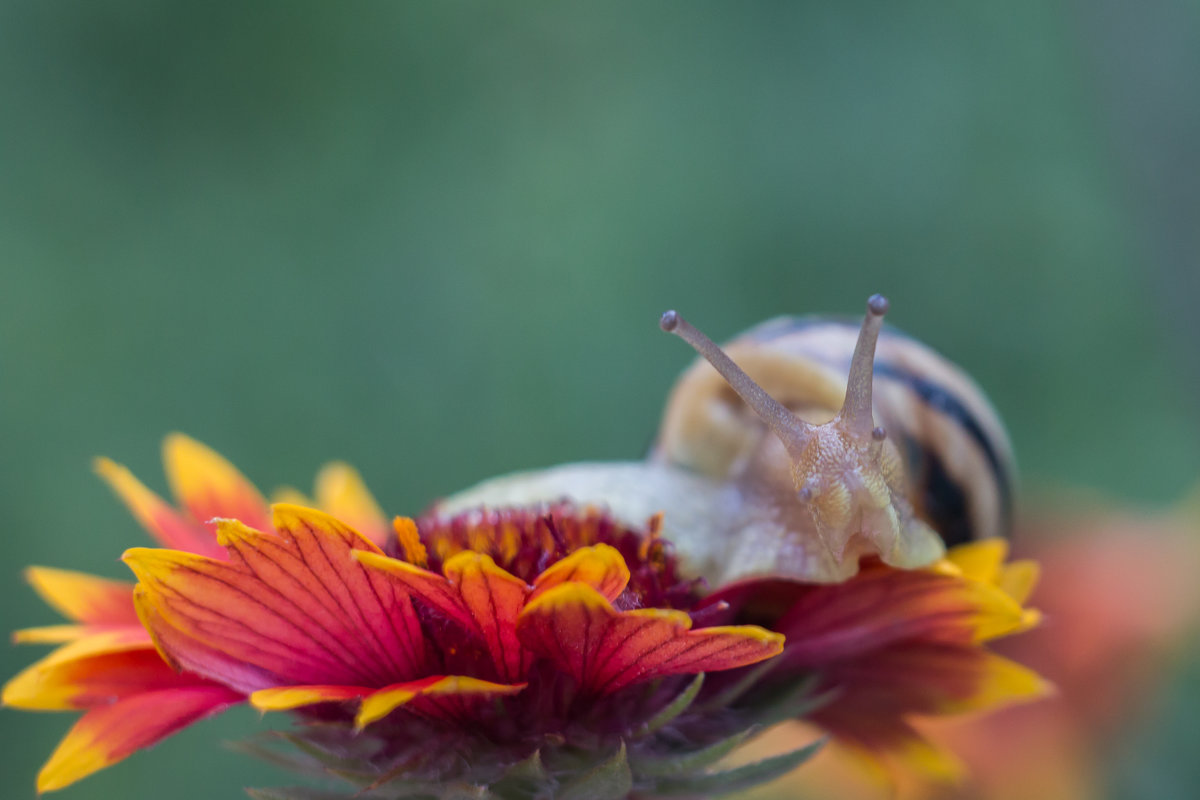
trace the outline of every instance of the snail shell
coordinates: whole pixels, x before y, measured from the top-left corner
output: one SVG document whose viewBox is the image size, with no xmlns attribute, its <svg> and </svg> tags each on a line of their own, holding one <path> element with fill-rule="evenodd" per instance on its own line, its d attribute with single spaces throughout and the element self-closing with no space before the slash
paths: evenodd
<svg viewBox="0 0 1200 800">
<path fill-rule="evenodd" d="M 1011 445 L 999 417 L 981 390 L 963 371 L 925 345 L 893 329 L 882 330 L 874 358 L 873 415 L 900 450 L 916 514 L 929 523 L 947 545 L 1009 534 L 1012 516 L 1014 464 Z M 841 405 L 860 326 L 846 320 L 817 317 L 779 317 L 753 327 L 722 348 L 765 391 L 801 418 L 817 424 L 832 420 Z M 651 460 L 675 465 L 716 479 L 734 479 L 756 469 L 763 459 L 762 449 L 772 444 L 770 432 L 715 370 L 701 359 L 686 370 L 671 390 Z"/>
<path fill-rule="evenodd" d="M 847 321 L 817 317 L 772 319 L 745 332 L 721 350 L 672 312 L 664 315 L 663 327 L 684 337 L 713 364 L 700 359 L 685 371 L 670 392 L 656 443 L 643 462 L 574 464 L 493 479 L 443 501 L 434 510 L 449 513 L 480 506 L 526 505 L 564 500 L 606 506 L 622 523 L 639 524 L 656 512 L 664 512 L 662 533 L 673 542 L 685 567 L 718 586 L 750 577 L 780 577 L 817 582 L 841 581 L 856 573 L 861 557 L 873 555 L 897 567 L 925 566 L 943 555 L 945 546 L 1008 533 L 1012 511 L 1013 458 L 1002 423 L 980 389 L 958 368 L 919 342 L 880 325 L 887 301 L 875 295 L 861 328 Z"/>
</svg>

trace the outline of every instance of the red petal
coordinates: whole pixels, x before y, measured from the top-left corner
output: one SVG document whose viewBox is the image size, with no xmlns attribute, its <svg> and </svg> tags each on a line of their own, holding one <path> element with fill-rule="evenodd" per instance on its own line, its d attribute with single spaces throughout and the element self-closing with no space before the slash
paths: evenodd
<svg viewBox="0 0 1200 800">
<path fill-rule="evenodd" d="M 1044 696 L 1050 689 L 1049 684 L 1031 670 L 979 647 L 920 642 L 898 645 L 864 658 L 830 666 L 824 672 L 830 686 L 839 692 L 829 709 L 844 718 L 858 712 L 866 726 L 888 715 L 927 714 L 951 714 L 998 707 L 1013 702 Z"/>
<path fill-rule="evenodd" d="M 207 686 L 169 689 L 135 695 L 87 713 L 74 726 L 43 767 L 38 778 L 38 791 L 45 792 L 63 788 L 96 771 L 124 759 L 137 750 L 151 745 L 204 717 L 221 711 L 243 699 L 241 695 L 221 687 Z"/>
<path fill-rule="evenodd" d="M 4 688 L 3 701 L 6 705 L 28 709 L 47 710 L 80 709 L 107 705 L 130 696 L 149 691 L 197 685 L 208 682 L 196 676 L 177 673 L 163 660 L 150 642 L 146 641 L 139 649 L 101 652 L 67 658 L 54 654 L 32 665 L 12 679 Z"/>
<path fill-rule="evenodd" d="M 518 681 L 524 675 L 529 659 L 516 636 L 516 620 L 531 590 L 524 582 L 499 567 L 490 556 L 467 549 L 450 558 L 443 566 L 444 577 L 404 562 L 376 554 L 364 553 L 356 554 L 360 561 L 392 580 L 401 590 L 410 592 L 460 625 L 485 643 L 499 677 L 506 682 Z"/>
<path fill-rule="evenodd" d="M 491 557 L 470 551 L 465 551 L 449 559 L 443 566 L 443 573 L 457 588 L 462 601 L 471 614 L 475 629 L 483 638 L 501 679 L 508 682 L 519 681 L 525 673 L 529 660 L 516 635 L 516 622 L 530 590 L 524 582 L 497 566 Z"/>
<path fill-rule="evenodd" d="M 528 604 L 516 627 L 523 645 L 554 662 L 557 667 L 572 675 L 583 688 L 602 693 L 614 692 L 627 685 L 667 675 L 728 669 L 758 662 L 780 653 L 784 637 L 751 625 L 690 630 L 691 620 L 684 612 L 656 609 L 619 612 L 593 588 L 580 583 L 567 583 L 550 590 Z"/>
<path fill-rule="evenodd" d="M 773 627 L 787 634 L 789 647 L 786 657 L 790 663 L 821 664 L 861 655 L 901 641 L 916 639 L 929 642 L 968 643 L 973 642 L 978 606 L 969 584 L 959 578 L 929 571 L 897 570 L 879 566 L 865 569 L 856 577 L 842 584 L 805 587 L 803 595 Z"/>
<path fill-rule="evenodd" d="M 269 670 L 246 662 L 233 655 L 207 645 L 177 629 L 163 619 L 153 601 L 147 598 L 148 592 L 144 586 L 139 585 L 135 591 L 135 602 L 146 630 L 151 636 L 160 656 L 178 671 L 186 671 L 205 676 L 218 683 L 247 694 L 266 687 L 276 686 L 288 681 Z"/>
<path fill-rule="evenodd" d="M 459 595 L 458 588 L 444 576 L 412 564 L 377 553 L 359 551 L 353 555 L 365 567 L 389 578 L 405 593 L 410 593 L 468 630 L 476 629 L 473 617 Z"/>
<path fill-rule="evenodd" d="M 158 542 L 167 547 L 223 559 L 224 554 L 211 532 L 198 523 L 184 519 L 178 512 L 134 477 L 126 468 L 107 459 L 101 458 L 95 461 L 95 469 L 124 503 L 137 520 Z"/>
<path fill-rule="evenodd" d="M 281 505 L 273 507 L 278 536 L 260 533 L 235 522 L 224 522 L 220 531 L 232 557 L 229 564 L 173 551 L 133 549 L 124 556 L 145 589 L 144 605 L 159 616 L 146 619 L 167 655 L 201 672 L 212 652 L 190 652 L 189 642 L 273 673 L 287 683 L 322 684 L 385 685 L 425 673 L 424 638 L 408 597 L 380 575 L 370 573 L 350 557 L 353 550 L 379 551 L 373 544 L 333 518 L 313 510 Z"/>
</svg>

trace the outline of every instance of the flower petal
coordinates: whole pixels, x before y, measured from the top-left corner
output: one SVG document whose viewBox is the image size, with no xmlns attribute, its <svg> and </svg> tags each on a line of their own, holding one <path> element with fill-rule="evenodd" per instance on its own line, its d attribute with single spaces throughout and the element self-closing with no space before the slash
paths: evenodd
<svg viewBox="0 0 1200 800">
<path fill-rule="evenodd" d="M 353 555 L 363 566 L 388 576 L 406 592 L 410 593 L 467 629 L 473 631 L 475 624 L 468 609 L 462 601 L 455 586 L 444 576 L 401 560 L 391 558 L 383 554 L 365 551 L 356 551 Z"/>
<path fill-rule="evenodd" d="M 506 681 L 517 681 L 524 675 L 529 659 L 516 636 L 516 620 L 531 589 L 521 580 L 499 567 L 490 556 L 470 550 L 465 550 L 453 556 L 443 564 L 444 577 L 404 562 L 376 554 L 361 552 L 354 554 L 361 562 L 394 580 L 396 584 L 455 621 L 485 643 L 499 677 Z"/>
<path fill-rule="evenodd" d="M 3 702 L 8 705 L 30 708 L 63 708 L 82 707 L 69 702 L 76 693 L 72 687 L 89 676 L 72 665 L 80 663 L 87 664 L 117 654 L 140 651 L 153 651 L 153 646 L 150 637 L 139 625 L 89 634 L 60 647 L 24 670 L 6 684 L 3 690 Z"/>
<path fill-rule="evenodd" d="M 3 704 L 26 709 L 47 710 L 82 709 L 109 705 L 126 697 L 145 692 L 208 683 L 196 676 L 177 673 L 162 658 L 148 640 L 140 648 L 94 653 L 66 660 L 51 656 L 28 667 L 5 685 L 3 692 Z"/>
<path fill-rule="evenodd" d="M 39 662 L 44 664 L 57 663 L 82 658 L 101 653 L 118 652 L 141 649 L 151 645 L 151 638 L 141 625 L 110 628 L 90 633 L 55 650 Z"/>
<path fill-rule="evenodd" d="M 269 670 L 242 660 L 221 650 L 209 646 L 185 634 L 168 623 L 157 609 L 144 586 L 140 585 L 135 589 L 135 603 L 144 626 L 160 656 L 177 671 L 189 671 L 246 694 L 265 687 L 274 686 L 287 681 Z"/>
<path fill-rule="evenodd" d="M 303 507 L 314 508 L 318 507 L 317 502 L 301 491 L 290 486 L 283 486 L 277 488 L 271 492 L 270 499 L 271 505 L 280 504 L 297 505 Z"/>
<path fill-rule="evenodd" d="M 470 613 L 476 632 L 483 638 L 501 679 L 510 682 L 519 680 L 525 673 L 529 660 L 516 635 L 516 620 L 525 604 L 530 589 L 524 582 L 499 567 L 490 556 L 465 550 L 443 564 L 443 572 L 457 589 L 462 602 Z"/>
<path fill-rule="evenodd" d="M 836 698 L 828 707 L 835 713 L 840 713 L 839 706 L 861 710 L 863 725 L 870 725 L 891 714 L 953 714 L 985 709 L 1042 697 L 1051 691 L 1050 685 L 1034 672 L 1014 662 L 978 647 L 920 642 L 904 644 L 876 653 L 872 657 L 830 667 L 826 672 L 830 686 L 837 689 L 842 697 Z"/>
<path fill-rule="evenodd" d="M 180 504 L 197 522 L 204 523 L 219 517 L 238 519 L 250 527 L 265 528 L 270 524 L 266 502 L 256 488 L 229 462 L 213 450 L 184 434 L 174 433 L 164 439 L 163 448 L 164 467 L 172 493 Z"/>
<path fill-rule="evenodd" d="M 106 625 L 135 625 L 139 623 L 132 602 L 133 583 L 110 580 L 85 573 L 44 567 L 28 567 L 25 572 L 26 579 L 42 599 L 65 617 L 76 622 Z"/>
<path fill-rule="evenodd" d="M 141 581 L 148 622 L 167 655 L 200 671 L 212 653 L 190 653 L 190 641 L 252 666 L 267 670 L 289 683 L 382 685 L 423 673 L 426 657 L 423 633 L 407 595 L 399 591 L 384 577 L 368 571 L 350 557 L 353 550 L 379 551 L 372 543 L 335 519 L 314 510 L 278 504 L 274 509 L 274 523 L 280 535 L 262 534 L 234 521 L 223 521 L 219 531 L 232 559 L 226 563 L 184 553 L 134 548 L 123 557 Z M 167 628 L 175 628 L 181 635 L 173 637 Z"/>
<path fill-rule="evenodd" d="M 1037 585 L 1041 571 L 1040 565 L 1036 561 L 1028 560 L 1010 562 L 1002 570 L 997 581 L 997 585 L 1016 602 L 1023 605 L 1029 599 Z"/>
<path fill-rule="evenodd" d="M 1037 613 L 1023 609 L 1013 598 L 994 585 L 965 578 L 953 565 L 950 572 L 935 570 L 899 570 L 877 565 L 865 567 L 856 578 L 840 584 L 792 587 L 791 606 L 772 627 L 786 634 L 790 645 L 784 658 L 795 664 L 813 666 L 861 656 L 907 640 L 950 643 L 976 643 L 1027 628 L 1037 623 Z"/>
<path fill-rule="evenodd" d="M 470 708 L 470 701 L 505 695 L 516 694 L 525 688 L 526 684 L 499 684 L 464 676 L 432 676 L 421 680 L 397 684 L 383 688 L 364 698 L 356 719 L 356 724 L 360 729 L 386 716 L 398 707 L 412 703 L 416 706 L 415 710 L 426 715 L 442 718 L 459 718 Z"/>
<path fill-rule="evenodd" d="M 151 745 L 204 717 L 219 712 L 240 701 L 242 696 L 222 687 L 205 686 L 169 689 L 139 694 L 88 712 L 75 724 L 44 766 L 38 776 L 38 792 L 46 792 L 63 788 L 96 771 L 124 759 L 137 750 Z"/>
<path fill-rule="evenodd" d="M 585 584 L 565 583 L 547 591 L 527 605 L 518 622 L 517 631 L 523 645 L 554 662 L 558 668 L 570 673 L 582 687 L 601 693 L 614 692 L 627 685 L 667 675 L 727 669 L 754 663 L 781 653 L 784 637 L 755 626 L 712 627 L 691 631 L 691 617 L 680 611 L 653 609 L 619 612 L 598 592 Z"/>
<path fill-rule="evenodd" d="M 874 760 L 893 769 L 913 771 L 942 781 L 957 777 L 957 762 L 916 732 L 908 720 L 915 717 L 973 712 L 1041 698 L 1053 690 L 1047 682 L 1027 668 L 976 646 L 911 642 L 824 670 L 826 688 L 832 691 L 832 701 L 812 714 L 812 720 Z"/>
<path fill-rule="evenodd" d="M 584 583 L 595 589 L 609 601 L 615 600 L 629 583 L 630 573 L 624 558 L 616 548 L 604 544 L 579 548 L 553 564 L 536 577 L 534 598 L 554 587 L 569 581 Z"/>
<path fill-rule="evenodd" d="M 950 548 L 944 559 L 959 569 L 964 577 L 974 580 L 992 583 L 998 577 L 1009 549 L 1007 540 L 1000 538 L 991 538 L 966 543 Z"/>
<path fill-rule="evenodd" d="M 316 502 L 319 508 L 361 532 L 376 544 L 382 546 L 389 536 L 390 529 L 386 518 L 358 472 L 353 467 L 341 462 L 333 462 L 323 467 L 316 478 L 315 489 Z"/>
<path fill-rule="evenodd" d="M 105 458 L 97 458 L 94 463 L 95 470 L 127 507 L 140 524 L 161 544 L 168 547 L 219 558 L 223 556 L 223 552 L 210 532 L 197 523 L 184 519 L 176 510 L 147 488 L 125 467 Z"/>
<path fill-rule="evenodd" d="M 979 672 L 979 678 L 972 693 L 966 696 L 946 699 L 938 712 L 949 714 L 995 709 L 1015 703 L 1026 702 L 1051 695 L 1055 692 L 1054 686 L 1034 671 L 1014 661 L 987 651 L 982 651 L 983 657 Z"/>
<path fill-rule="evenodd" d="M 966 768 L 952 752 L 932 742 L 902 719 L 879 719 L 876 724 L 857 730 L 844 730 L 837 732 L 841 752 L 850 757 L 855 771 L 867 780 L 880 797 L 898 795 L 896 777 L 911 774 L 929 782 L 945 786 L 961 782 L 967 774 Z M 853 794 L 844 790 L 837 795 Z"/>
<path fill-rule="evenodd" d="M 410 518 L 397 516 L 393 521 L 393 528 L 402 554 L 405 561 L 418 567 L 424 568 L 428 566 L 428 552 L 420 537 L 419 531 L 416 522 Z"/>
<path fill-rule="evenodd" d="M 375 691 L 369 687 L 338 685 L 301 685 L 297 686 L 285 686 L 262 689 L 251 694 L 249 700 L 252 706 L 263 711 L 282 711 L 327 702 L 341 702 L 358 699 Z"/>
<path fill-rule="evenodd" d="M 58 644 L 73 641 L 98 631 L 98 626 L 64 624 L 64 625 L 43 626 L 16 630 L 12 635 L 12 642 L 19 644 Z"/>
</svg>

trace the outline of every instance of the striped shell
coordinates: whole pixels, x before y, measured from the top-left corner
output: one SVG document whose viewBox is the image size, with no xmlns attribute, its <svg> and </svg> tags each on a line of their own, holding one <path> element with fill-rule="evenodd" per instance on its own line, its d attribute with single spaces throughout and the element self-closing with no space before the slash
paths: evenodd
<svg viewBox="0 0 1200 800">
<path fill-rule="evenodd" d="M 1008 535 L 1011 523 L 1015 469 L 1011 445 L 999 417 L 981 390 L 963 371 L 925 345 L 888 327 L 877 342 L 874 366 L 874 415 L 900 451 L 914 511 L 950 545 L 981 538 Z M 843 404 L 849 366 L 859 334 L 858 322 L 812 316 L 775 318 L 752 328 L 722 347 L 728 355 L 769 394 L 809 423 L 829 421 Z M 651 461 L 673 465 L 721 480 L 734 480 L 752 474 L 771 433 L 711 366 L 699 359 L 678 380 L 670 394 Z"/>
</svg>

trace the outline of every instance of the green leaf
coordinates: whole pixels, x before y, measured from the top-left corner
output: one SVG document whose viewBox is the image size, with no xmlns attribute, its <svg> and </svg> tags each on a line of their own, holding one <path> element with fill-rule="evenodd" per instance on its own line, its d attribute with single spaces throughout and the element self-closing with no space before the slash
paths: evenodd
<svg viewBox="0 0 1200 800">
<path fill-rule="evenodd" d="M 669 753 L 648 757 L 637 755 L 631 762 L 634 773 L 640 777 L 665 777 L 685 775 L 697 772 L 715 763 L 729 754 L 739 747 L 761 729 L 749 728 L 725 739 L 697 750 Z"/>
<path fill-rule="evenodd" d="M 690 707 L 698 694 L 704 682 L 705 673 L 698 673 L 689 685 L 665 707 L 644 724 L 642 728 L 637 731 L 635 738 L 643 738 L 656 732 L 675 719 Z"/>
<path fill-rule="evenodd" d="M 791 771 L 811 758 L 827 742 L 824 737 L 806 746 L 790 752 L 738 767 L 723 771 L 676 779 L 669 778 L 658 781 L 655 785 L 653 794 L 664 796 L 698 795 L 702 796 L 721 795 L 743 790 L 775 779 Z"/>
<path fill-rule="evenodd" d="M 566 783 L 557 796 L 557 800 L 624 800 L 632 789 L 632 775 L 626 755 L 626 748 L 623 741 L 616 754 L 608 760 Z"/>
</svg>

